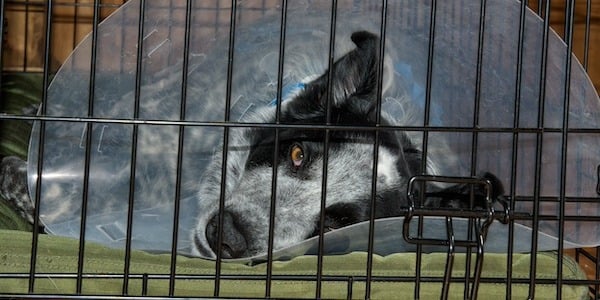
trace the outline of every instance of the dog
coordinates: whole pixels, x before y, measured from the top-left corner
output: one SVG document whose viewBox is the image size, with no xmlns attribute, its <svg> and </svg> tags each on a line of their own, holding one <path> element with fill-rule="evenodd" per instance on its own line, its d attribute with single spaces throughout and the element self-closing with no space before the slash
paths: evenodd
<svg viewBox="0 0 600 300">
<path fill-rule="evenodd" d="M 209 258 L 239 258 L 256 256 L 268 252 L 270 217 L 274 220 L 273 237 L 273 249 L 280 249 L 319 234 L 323 227 L 325 232 L 370 219 L 372 209 L 376 219 L 403 215 L 409 203 L 406 193 L 410 177 L 421 173 L 424 165 L 421 152 L 406 132 L 395 130 L 373 130 L 377 127 L 391 127 L 393 118 L 377 108 L 380 54 L 380 38 L 369 31 L 357 31 L 350 36 L 355 47 L 333 63 L 332 68 L 310 82 L 302 83 L 300 90 L 280 103 L 279 118 L 277 106 L 267 106 L 246 117 L 245 121 L 251 123 L 277 123 L 287 125 L 276 129 L 257 126 L 230 128 L 227 151 L 217 151 L 206 171 L 198 192 L 199 215 L 192 239 L 194 254 Z M 463 194 L 464 197 L 434 197 L 424 205 L 431 207 L 465 208 L 471 206 L 468 202 L 469 188 L 458 185 L 439 189 L 441 194 Z M 492 182 L 493 198 L 503 193 L 501 183 L 491 174 L 484 174 Z M 332 129 L 315 129 L 308 126 L 322 126 L 327 124 L 336 126 Z M 477 191 L 478 205 L 483 207 L 482 191 Z M 325 210 L 321 212 L 321 201 L 325 201 Z M 374 163 L 378 174 L 373 177 Z M 371 195 L 373 184 L 377 193 Z M 321 189 L 326 178 L 325 190 Z M 272 217 L 271 205 L 275 205 Z M 371 205 L 373 196 L 375 205 Z"/>
<path fill-rule="evenodd" d="M 378 109 L 379 63 L 379 36 L 366 31 L 358 31 L 350 36 L 355 46 L 333 63 L 332 68 L 317 77 L 298 84 L 298 90 L 283 96 L 277 119 L 278 105 L 267 105 L 244 116 L 242 122 L 258 124 L 279 122 L 282 126 L 278 129 L 268 126 L 229 127 L 227 153 L 216 150 L 194 195 L 198 204 L 196 225 L 190 240 L 193 255 L 209 258 L 235 258 L 250 257 L 266 253 L 268 249 L 272 201 L 274 205 L 273 249 L 281 249 L 321 233 L 321 228 L 326 232 L 367 220 L 373 213 L 376 218 L 402 216 L 408 207 L 407 184 L 412 176 L 424 173 L 436 174 L 437 167 L 428 158 L 425 162 L 413 136 L 394 127 L 397 123 L 396 117 Z M 0 195 L 31 224 L 35 218 L 33 204 L 27 193 L 27 162 L 11 157 L 2 160 Z M 465 185 L 437 188 L 439 196 L 427 198 L 426 207 L 460 208 L 486 207 L 483 191 L 475 190 L 475 203 L 470 203 L 472 189 Z M 492 183 L 492 199 L 503 194 L 502 184 L 494 175 L 485 173 L 483 177 Z M 392 83 L 383 81 L 383 90 Z M 335 125 L 326 131 L 323 125 Z M 223 210 L 219 205 L 223 194 Z M 323 199 L 325 210 L 320 212 Z M 377 126 L 386 129 L 376 131 Z M 377 175 L 373 174 L 376 165 Z M 204 138 L 206 144 L 212 143 Z M 376 192 L 372 195 L 373 185 Z"/>
</svg>

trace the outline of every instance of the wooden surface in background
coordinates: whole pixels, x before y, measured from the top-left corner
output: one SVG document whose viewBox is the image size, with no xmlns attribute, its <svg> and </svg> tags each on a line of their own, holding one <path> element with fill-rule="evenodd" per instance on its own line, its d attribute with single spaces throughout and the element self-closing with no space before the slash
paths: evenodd
<svg viewBox="0 0 600 300">
<path fill-rule="evenodd" d="M 5 0 L 5 28 L 3 56 L 3 71 L 11 71 L 38 72 L 43 70 L 46 26 L 46 0 Z M 53 1 L 51 33 L 50 56 L 51 72 L 56 71 L 82 39 L 92 31 L 93 11 L 94 0 L 63 0 L 61 1 Z M 101 0 L 100 18 L 105 18 L 127 0 Z"/>
<path fill-rule="evenodd" d="M 4 56 L 4 71 L 41 71 L 43 66 L 45 21 L 45 0 L 7 0 L 5 4 L 6 14 L 6 30 Z M 76 46 L 92 29 L 93 4 L 94 0 L 64 0 L 54 2 L 52 18 L 51 71 L 56 70 Z M 575 7 L 573 37 L 573 51 L 587 70 L 597 90 L 600 86 L 600 0 L 590 0 L 591 7 L 587 7 L 588 0 L 575 0 Z M 565 0 L 553 0 L 550 15 L 551 25 L 560 36 L 564 36 L 565 8 Z M 101 0 L 102 7 L 100 11 L 102 18 L 107 16 L 127 0 Z M 227 7 L 231 0 L 211 0 L 202 2 L 212 6 Z M 538 11 L 538 0 L 530 0 L 530 5 L 534 11 Z M 278 1 L 262 0 L 257 2 L 271 4 Z M 587 37 L 588 56 L 584 57 L 584 50 L 586 46 Z M 248 6 L 251 0 L 243 2 Z M 211 18 L 208 14 L 202 18 Z M 184 1 L 172 1 L 179 3 Z"/>
<path fill-rule="evenodd" d="M 573 41 L 572 43 L 573 51 L 582 65 L 586 68 L 597 91 L 600 90 L 600 1 L 596 0 L 589 0 L 591 6 L 588 7 L 588 0 L 575 0 L 575 8 L 573 16 Z M 564 39 L 565 35 L 566 5 L 566 0 L 553 0 L 550 12 L 550 23 L 555 32 Z M 530 5 L 534 11 L 538 12 L 538 0 L 530 0 Z M 584 56 L 585 46 L 589 47 L 588 58 Z M 541 12 L 545 11 L 543 4 Z"/>
</svg>

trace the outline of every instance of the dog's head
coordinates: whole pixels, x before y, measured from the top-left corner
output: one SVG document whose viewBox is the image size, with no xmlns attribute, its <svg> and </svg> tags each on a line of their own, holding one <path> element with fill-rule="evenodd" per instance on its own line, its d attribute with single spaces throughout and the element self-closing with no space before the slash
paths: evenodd
<svg viewBox="0 0 600 300">
<path fill-rule="evenodd" d="M 402 131 L 375 131 L 376 124 L 387 125 L 385 114 L 378 118 L 377 102 L 379 53 L 379 37 L 367 32 L 356 32 L 351 37 L 357 47 L 337 60 L 329 71 L 305 85 L 297 95 L 281 104 L 279 123 L 286 125 L 277 129 L 258 127 L 229 128 L 227 152 L 217 152 L 207 170 L 198 195 L 200 212 L 193 240 L 196 253 L 205 257 L 215 257 L 220 250 L 223 258 L 247 257 L 265 253 L 268 248 L 271 214 L 273 218 L 273 237 L 274 249 L 282 248 L 320 233 L 322 200 L 325 208 L 323 227 L 326 231 L 366 220 L 370 217 L 372 198 L 376 200 L 375 217 L 398 215 L 406 202 L 404 194 L 407 181 L 421 166 L 421 155 Z M 247 120 L 252 123 L 276 123 L 276 107 L 265 107 Z M 377 158 L 377 174 L 373 177 L 375 153 Z M 373 178 L 377 180 L 375 187 L 376 194 L 372 196 Z M 320 125 L 320 128 L 309 128 L 302 125 Z M 378 153 L 375 152 L 375 140 L 379 141 Z M 325 130 L 322 125 L 337 125 Z M 222 196 L 222 212 L 218 213 Z"/>
</svg>

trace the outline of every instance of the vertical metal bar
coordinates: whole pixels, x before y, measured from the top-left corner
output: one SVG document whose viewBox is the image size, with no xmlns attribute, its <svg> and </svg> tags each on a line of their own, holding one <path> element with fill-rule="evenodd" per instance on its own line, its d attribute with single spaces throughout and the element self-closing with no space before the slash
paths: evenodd
<svg viewBox="0 0 600 300">
<path fill-rule="evenodd" d="M 454 260 L 455 254 L 455 235 L 454 237 L 452 218 L 450 217 L 446 217 L 446 228 L 448 240 L 448 249 L 447 256 L 446 265 L 444 273 L 444 277 L 440 299 L 448 299 L 453 267 Z M 468 272 L 464 275 L 467 279 L 469 277 Z"/>
<path fill-rule="evenodd" d="M 562 298 L 562 288 L 563 278 L 562 274 L 563 266 L 564 238 L 565 224 L 565 218 L 566 174 L 567 165 L 569 116 L 571 78 L 573 41 L 574 18 L 575 0 L 567 1 L 565 16 L 565 42 L 567 46 L 565 68 L 565 76 L 563 100 L 563 116 L 561 134 L 561 156 L 560 179 L 559 217 L 558 240 L 557 282 L 556 284 L 558 300 Z"/>
<path fill-rule="evenodd" d="M 327 182 L 329 154 L 330 134 L 330 129 L 325 129 L 323 160 L 323 166 L 321 186 L 321 198 L 319 220 L 319 233 L 318 244 L 317 267 L 315 297 L 317 298 L 321 298 L 322 286 L 322 277 L 324 246 L 324 229 L 327 189 Z M 331 6 L 330 33 L 328 59 L 327 93 L 326 114 L 326 125 L 331 125 L 331 110 L 333 90 L 333 81 L 335 50 L 335 44 L 337 17 L 338 0 L 333 0 Z"/>
<path fill-rule="evenodd" d="M 423 250 L 422 248 L 423 244 L 419 242 L 416 246 L 416 250 L 415 273 L 415 280 L 414 299 L 420 299 L 420 293 L 421 273 L 421 266 Z M 424 225 L 423 216 L 417 216 L 417 235 L 419 239 L 423 237 Z M 419 197 L 419 205 L 425 202 L 423 192 Z M 422 190 L 425 191 L 426 187 L 425 183 L 421 183 Z M 407 218 L 405 215 L 405 220 Z M 407 226 L 405 222 L 405 226 Z"/>
<path fill-rule="evenodd" d="M 590 45 L 591 19 L 591 13 L 592 15 L 591 6 L 591 0 L 587 0 L 586 3 L 586 9 L 585 28 L 584 49 L 584 53 L 583 66 L 586 71 L 588 70 L 589 62 L 589 49 Z"/>
<path fill-rule="evenodd" d="M 270 207 L 269 218 L 269 225 L 266 278 L 265 297 L 269 298 L 271 297 L 274 243 L 276 206 L 277 202 L 277 180 L 279 151 L 279 128 L 275 128 L 275 142 L 273 154 L 272 174 Z M 278 62 L 276 108 L 275 123 L 280 125 L 281 107 L 283 100 L 283 78 L 285 55 L 287 16 L 287 0 L 282 0 L 280 25 L 279 52 Z"/>
<path fill-rule="evenodd" d="M 480 110 L 482 73 L 483 57 L 485 30 L 485 21 L 487 0 L 481 0 L 479 20 L 478 45 L 477 54 L 476 69 L 475 92 L 474 106 L 473 125 L 473 129 L 479 128 L 479 116 Z M 476 176 L 477 152 L 478 131 L 473 131 L 473 135 L 471 159 L 471 176 Z"/>
<path fill-rule="evenodd" d="M 322 277 L 323 267 L 324 245 L 324 226 L 325 218 L 327 183 L 327 170 L 329 153 L 330 136 L 330 132 L 328 128 L 325 131 L 324 147 L 323 166 L 323 172 L 321 196 L 321 200 L 319 220 L 319 230 L 317 263 L 317 267 L 315 295 L 315 299 L 320 299 L 322 291 Z M 328 103 L 330 98 L 332 97 L 328 97 Z"/>
<path fill-rule="evenodd" d="M 87 213 L 87 208 L 89 196 L 89 182 L 92 147 L 92 140 L 94 123 L 89 122 L 85 124 L 86 128 L 86 141 L 84 167 L 84 173 L 82 194 L 83 196 L 81 210 L 79 240 L 79 251 L 77 273 L 76 292 L 81 295 L 83 278 L 83 270 L 85 259 L 85 245 Z M 88 117 L 93 117 L 94 113 L 94 108 L 96 64 L 97 53 L 99 14 L 99 0 L 95 0 L 94 5 L 92 31 L 92 41 L 90 67 L 90 79 L 88 87 Z"/>
<path fill-rule="evenodd" d="M 72 49 L 75 49 L 77 45 L 77 37 L 78 27 L 79 13 L 79 9 L 80 3 L 79 5 L 79 0 L 75 0 L 75 4 L 72 4 L 73 8 L 73 18 L 72 22 L 73 26 L 72 39 L 72 46 L 71 44 Z M 75 67 L 75 60 L 71 60 L 71 67 Z"/>
<path fill-rule="evenodd" d="M 24 21 L 25 19 L 24 30 L 24 41 L 23 62 L 23 66 L 22 70 L 23 72 L 27 71 L 28 61 L 27 63 L 28 58 L 28 54 L 29 46 L 28 48 L 29 34 L 29 29 L 30 19 L 29 21 L 30 13 L 30 7 L 29 9 L 30 3 L 28 2 L 24 4 L 25 8 L 25 16 Z M 52 6 L 49 2 L 46 7 Z M 47 44 L 48 48 L 52 45 L 48 44 Z M 47 32 L 48 31 L 49 27 L 46 27 Z M 50 13 L 46 10 L 46 14 Z M 48 20 L 46 20 L 46 24 L 48 24 Z M 47 1 L 52 3 L 52 0 Z M 45 33 L 48 34 L 48 32 Z"/>
<path fill-rule="evenodd" d="M 333 69 L 335 58 L 335 42 L 336 36 L 337 14 L 338 2 L 337 0 L 333 0 L 331 5 L 330 28 L 329 44 L 328 57 L 328 70 L 330 70 L 328 73 L 327 89 L 327 93 L 328 97 L 326 108 L 326 121 L 327 125 L 331 125 L 331 96 L 333 93 L 332 80 L 333 82 Z"/>
<path fill-rule="evenodd" d="M 280 124 L 281 108 L 281 104 L 283 100 L 283 77 L 285 57 L 286 34 L 287 22 L 287 14 L 288 0 L 281 0 L 282 5 L 281 6 L 280 32 L 280 36 L 278 64 L 277 83 L 277 88 L 276 119 L 276 124 Z"/>
<path fill-rule="evenodd" d="M 141 292 L 142 296 L 147 296 L 148 294 L 148 280 L 149 278 L 148 273 L 144 273 L 142 276 L 142 290 Z"/>
<path fill-rule="evenodd" d="M 527 11 L 527 0 L 522 0 L 520 6 L 517 48 L 516 76 L 515 85 L 515 94 L 513 128 L 512 147 L 511 170 L 510 196 L 512 200 L 510 203 L 510 208 L 513 212 L 515 208 L 515 203 L 517 179 L 519 140 L 520 114 L 521 92 L 521 88 L 523 72 L 523 63 L 525 24 L 525 19 Z M 506 299 L 510 299 L 512 292 L 512 271 L 514 244 L 514 220 L 511 219 L 509 224 L 508 233 L 507 263 L 506 286 Z"/>
<path fill-rule="evenodd" d="M 471 292 L 469 298 L 470 299 L 477 299 L 478 290 L 482 273 L 484 256 L 484 250 L 485 232 L 490 224 L 485 224 L 483 228 L 482 228 L 480 219 L 476 224 L 476 230 L 478 235 L 477 238 L 477 250 L 475 266 L 473 284 L 471 288 Z"/>
<path fill-rule="evenodd" d="M 485 21 L 487 0 L 481 0 L 480 3 L 477 54 L 476 68 L 475 89 L 474 109 L 473 120 L 473 127 L 471 147 L 471 162 L 470 175 L 475 177 L 477 166 L 477 148 L 479 137 L 478 132 L 474 130 L 479 127 L 479 120 L 481 96 L 481 90 L 483 62 L 483 57 L 485 33 Z M 471 268 L 471 259 L 472 249 L 469 247 L 466 252 L 465 271 L 465 280 L 464 297 L 468 298 L 470 270 Z M 467 239 L 470 240 L 473 238 L 473 232 L 471 229 L 475 227 L 474 219 L 470 218 L 468 220 L 468 228 Z M 471 189 L 471 209 L 474 202 L 474 191 L 472 186 Z M 476 260 L 483 259 L 479 257 L 479 252 Z"/>
<path fill-rule="evenodd" d="M 469 289 L 471 273 L 472 248 L 467 246 L 465 253 L 465 274 L 464 283 L 463 296 L 465 299 L 469 299 Z M 467 223 L 467 239 L 472 241 L 473 235 L 473 229 L 475 226 L 475 222 L 473 218 L 468 218 Z M 474 202 L 475 196 L 474 191 L 474 187 L 470 185 L 470 194 L 469 207 L 472 208 L 474 207 Z M 477 155 L 473 154 L 475 150 L 476 145 L 475 141 L 477 138 L 477 134 L 473 131 L 472 144 L 472 157 Z M 473 172 L 473 163 L 470 171 Z"/>
<path fill-rule="evenodd" d="M 433 71 L 433 61 L 435 45 L 435 32 L 437 13 L 437 0 L 431 0 L 430 14 L 429 31 L 428 53 L 427 64 L 427 70 L 425 88 L 424 122 L 424 127 L 428 128 L 430 125 L 431 95 Z M 417 244 L 415 271 L 415 281 L 414 298 L 418 300 L 420 293 L 421 272 L 422 250 L 422 244 Z M 427 172 L 427 157 L 429 132 L 426 128 L 423 133 L 422 150 L 422 158 L 421 173 L 424 174 Z M 421 238 L 423 230 L 423 222 L 421 216 L 418 219 L 418 234 Z"/>
<path fill-rule="evenodd" d="M 127 17 L 125 13 L 121 13 L 123 14 L 120 14 L 120 19 L 119 21 L 122 27 L 119 33 L 120 37 L 120 45 L 125 45 L 126 43 L 126 34 L 127 30 L 126 21 Z M 125 70 L 126 66 L 125 61 L 125 55 L 121 55 L 119 59 L 119 70 L 123 75 L 123 72 L 127 72 Z M 117 34 L 116 31 L 115 34 Z"/>
<path fill-rule="evenodd" d="M 481 90 L 483 62 L 483 58 L 485 31 L 485 21 L 487 0 L 481 0 L 480 2 L 478 42 L 476 68 L 475 91 L 473 123 L 473 129 L 479 128 L 479 119 L 481 96 Z M 473 131 L 472 149 L 471 156 L 471 176 L 476 176 L 477 153 L 478 133 L 479 132 Z"/>
<path fill-rule="evenodd" d="M 376 209 L 378 164 L 380 140 L 380 133 L 379 128 L 376 128 L 375 133 L 373 152 L 373 160 L 371 186 L 371 191 L 369 225 L 368 245 L 367 268 L 365 294 L 365 298 L 371 298 L 373 261 L 375 226 Z M 385 54 L 385 44 L 387 27 L 388 0 L 382 1 L 381 16 L 379 48 L 377 65 L 376 66 L 377 85 L 376 90 L 376 126 L 379 127 L 381 123 L 382 97 L 383 89 L 383 81 Z"/>
<path fill-rule="evenodd" d="M 72 39 L 73 37 L 72 49 L 75 49 L 77 45 L 77 39 L 78 25 L 79 5 L 79 0 L 75 0 L 74 6 L 73 21 L 73 34 Z"/>
<path fill-rule="evenodd" d="M 273 277 L 272 275 L 273 271 L 273 252 L 274 248 L 275 222 L 277 198 L 277 175 L 278 171 L 279 147 L 280 131 L 277 127 L 274 131 L 275 135 L 273 155 L 272 177 L 271 184 L 271 195 L 270 204 L 269 225 L 268 246 L 267 259 L 267 268 L 266 273 L 265 298 L 271 298 L 271 292 Z M 278 98 L 277 106 L 278 106 L 277 111 L 281 105 L 281 98 Z M 280 85 L 278 82 L 278 97 L 281 95 Z M 279 119 L 279 114 L 277 114 L 277 119 Z M 277 120 L 277 124 L 279 124 L 279 120 Z"/>
<path fill-rule="evenodd" d="M 428 128 L 430 125 L 431 97 L 433 70 L 433 63 L 435 44 L 435 34 L 437 14 L 437 0 L 432 0 L 430 10 L 429 36 L 426 83 L 424 113 L 424 127 Z M 422 244 L 417 244 L 416 258 L 415 281 L 414 298 L 419 298 L 420 293 L 422 248 Z M 423 132 L 422 151 L 422 158 L 421 173 L 423 174 L 427 173 L 427 164 L 429 133 L 427 129 Z M 418 216 L 418 236 L 422 238 L 423 228 L 423 218 Z"/>
<path fill-rule="evenodd" d="M 178 8 L 173 3 L 174 0 L 169 0 L 168 7 L 168 19 L 170 20 L 174 20 L 174 10 Z M 169 29 L 166 30 L 169 37 L 173 35 L 173 26 L 177 25 L 170 22 L 165 26 Z M 169 57 L 165 60 L 170 64 L 174 59 L 173 60 L 174 55 L 174 51 L 169 51 L 168 56 Z M 160 9 L 166 9 L 166 6 L 160 6 Z M 187 30 L 184 34 L 184 44 L 185 42 L 185 35 L 187 35 Z M 184 20 L 184 25 L 185 27 L 185 22 L 188 20 Z M 180 58 L 176 57 L 175 60 L 179 59 Z M 179 5 L 180 4 L 182 3 L 178 1 Z M 186 12 L 185 16 L 186 14 L 187 16 L 187 10 Z"/>
<path fill-rule="evenodd" d="M 353 297 L 353 288 L 354 278 L 353 276 L 349 276 L 347 282 L 347 299 L 352 299 Z"/>
<path fill-rule="evenodd" d="M 180 125 L 178 135 L 177 169 L 174 204 L 173 227 L 171 250 L 170 272 L 169 279 L 169 296 L 174 297 L 176 280 L 175 282 L 177 256 L 179 227 L 179 221 L 181 205 L 181 196 L 183 156 L 185 141 L 185 126 Z M 183 53 L 181 90 L 180 113 L 180 120 L 185 122 L 186 118 L 188 73 L 189 67 L 190 46 L 191 40 L 192 6 L 193 4 L 192 0 L 186 0 L 184 44 Z"/>
<path fill-rule="evenodd" d="M 537 260 L 536 254 L 537 250 L 539 224 L 540 220 L 539 215 L 540 203 L 541 177 L 543 146 L 544 124 L 546 85 L 546 77 L 548 57 L 548 41 L 550 29 L 550 22 L 551 0 L 547 0 L 545 5 L 543 35 L 541 54 L 542 55 L 540 69 L 539 96 L 538 119 L 537 123 L 536 146 L 535 169 L 534 192 L 533 199 L 534 203 L 532 225 L 532 236 L 530 268 L 529 299 L 534 299 L 535 295 Z"/>
<path fill-rule="evenodd" d="M 425 95 L 424 116 L 424 126 L 429 128 L 430 124 L 431 97 L 433 70 L 433 60 L 435 45 L 435 33 L 437 10 L 437 0 L 431 0 L 431 2 L 429 32 L 428 53 Z M 424 133 L 422 148 L 423 153 L 421 171 L 421 173 L 426 173 L 427 169 L 428 133 L 427 129 Z"/>
<path fill-rule="evenodd" d="M 321 182 L 321 205 L 319 217 L 319 248 L 317 258 L 317 272 L 315 294 L 316 299 L 321 299 L 321 294 L 323 278 L 323 256 L 325 255 L 324 246 L 325 242 L 324 241 L 325 212 L 327 199 L 327 166 L 329 163 L 329 129 L 325 129 L 325 140 L 323 144 L 324 153 L 323 158 L 323 179 Z M 331 97 L 328 97 L 328 103 Z"/>
<path fill-rule="evenodd" d="M 222 258 L 221 248 L 223 240 L 223 217 L 224 205 L 226 194 L 226 178 L 229 138 L 229 127 L 224 127 L 223 142 L 223 153 L 222 160 L 220 196 L 219 202 L 218 227 L 218 236 L 217 240 L 218 250 L 216 254 L 214 294 L 215 298 L 219 296 L 220 292 L 221 270 Z M 230 113 L 232 93 L 233 69 L 235 46 L 236 25 L 237 7 L 237 0 L 231 0 L 230 22 L 228 58 L 227 73 L 226 92 L 225 107 L 224 122 L 226 123 L 230 121 Z"/>
<path fill-rule="evenodd" d="M 33 293 L 35 285 L 35 276 L 37 257 L 40 223 L 38 218 L 40 209 L 42 185 L 43 163 L 45 144 L 45 131 L 46 125 L 44 121 L 40 121 L 39 147 L 37 156 L 36 183 L 36 190 L 34 202 L 34 217 L 31 252 L 30 263 L 28 293 Z M 47 105 L 48 93 L 47 88 L 49 85 L 51 49 L 50 48 L 51 43 L 53 0 L 46 1 L 46 9 L 45 22 L 46 26 L 44 54 L 43 76 L 42 85 L 42 97 L 39 111 L 42 116 L 46 116 L 47 112 Z"/>
<path fill-rule="evenodd" d="M 123 296 L 128 294 L 131 258 L 132 231 L 133 229 L 133 216 L 135 197 L 135 186 L 137 158 L 137 147 L 138 133 L 139 129 L 138 124 L 133 124 L 131 156 L 130 162 L 130 175 L 127 218 L 127 226 L 125 252 L 123 285 L 122 290 Z M 140 0 L 139 9 L 138 31 L 137 44 L 136 70 L 135 83 L 134 110 L 133 119 L 139 119 L 141 90 L 143 66 L 143 51 L 144 27 L 146 8 L 146 0 Z"/>
</svg>

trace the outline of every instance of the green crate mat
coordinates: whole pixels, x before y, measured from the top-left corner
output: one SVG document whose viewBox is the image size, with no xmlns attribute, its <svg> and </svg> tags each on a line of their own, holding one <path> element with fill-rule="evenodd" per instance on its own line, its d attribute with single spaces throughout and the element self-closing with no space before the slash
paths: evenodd
<svg viewBox="0 0 600 300">
<path fill-rule="evenodd" d="M 79 242 L 74 239 L 40 234 L 35 268 L 36 276 L 34 294 L 57 295 L 71 295 L 76 293 L 77 280 L 73 276 L 78 271 Z M 93 243 L 86 243 L 83 265 L 82 295 L 121 295 L 124 280 L 106 275 L 123 275 L 125 263 L 125 251 L 107 248 Z M 28 292 L 32 236 L 30 232 L 0 229 L 0 294 L 24 294 Z M 372 274 L 376 279 L 388 278 L 384 280 L 373 280 L 371 288 L 371 299 L 410 299 L 414 297 L 414 282 L 416 257 L 414 253 L 399 253 L 383 257 L 374 255 Z M 346 298 L 349 288 L 348 277 L 352 277 L 351 290 L 353 298 L 365 298 L 365 282 L 360 279 L 366 276 L 367 253 L 352 253 L 338 256 L 324 256 L 323 264 L 322 298 Z M 170 255 L 149 253 L 133 250 L 131 254 L 130 269 L 128 296 L 141 296 L 144 288 L 148 296 L 169 296 Z M 279 277 L 286 275 L 299 276 L 314 276 L 317 272 L 317 256 L 301 256 L 285 262 L 274 262 L 271 296 L 275 298 L 315 298 L 315 280 L 293 280 Z M 176 272 L 174 295 L 184 297 L 212 297 L 214 292 L 215 263 L 208 260 L 178 256 Z M 220 283 L 220 296 L 250 298 L 265 296 L 265 279 L 260 277 L 266 275 L 267 263 L 251 266 L 233 263 L 223 263 L 221 272 L 224 276 Z M 478 295 L 478 299 L 505 299 L 506 283 L 488 283 L 492 279 L 496 282 L 505 282 L 507 275 L 507 255 L 490 253 L 485 255 L 482 279 Z M 438 299 L 441 292 L 440 279 L 443 275 L 446 264 L 446 256 L 443 252 L 422 255 L 420 294 L 421 299 Z M 550 281 L 556 278 L 558 257 L 555 252 L 537 253 L 537 278 L 546 282 L 535 284 L 535 299 L 556 299 L 557 287 Z M 529 292 L 528 280 L 531 254 L 513 254 L 512 277 L 514 282 L 511 287 L 511 299 L 526 299 Z M 464 285 L 465 254 L 456 254 L 453 275 L 458 281 L 450 285 L 450 299 L 463 299 Z M 570 257 L 562 257 L 562 280 L 585 279 L 585 275 Z M 588 286 L 563 284 L 562 289 L 562 299 L 586 299 Z M 258 276 L 255 280 L 232 279 L 227 275 Z M 145 273 L 149 277 L 145 288 L 141 278 Z M 11 279 L 6 274 L 20 274 L 21 278 Z M 57 274 L 71 274 L 72 277 L 51 276 Z M 427 282 L 427 278 L 437 278 L 438 282 Z M 403 278 L 406 282 L 394 281 L 393 278 Z M 89 278 L 88 275 L 103 275 L 96 278 Z M 339 280 L 327 280 L 334 277 Z"/>
</svg>

